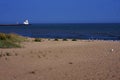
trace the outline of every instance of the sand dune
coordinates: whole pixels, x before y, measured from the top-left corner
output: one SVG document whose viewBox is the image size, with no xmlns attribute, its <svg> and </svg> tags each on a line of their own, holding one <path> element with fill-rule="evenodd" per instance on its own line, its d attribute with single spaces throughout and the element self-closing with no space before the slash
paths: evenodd
<svg viewBox="0 0 120 80">
<path fill-rule="evenodd" d="M 42 42 L 27 42 L 23 43 L 24 47 L 25 48 L 7 49 L 0 49 L 0 80 L 120 80 L 120 42 L 118 41 L 79 41 L 49 41 L 45 40 Z M 113 52 L 112 50 L 113 48 Z"/>
</svg>

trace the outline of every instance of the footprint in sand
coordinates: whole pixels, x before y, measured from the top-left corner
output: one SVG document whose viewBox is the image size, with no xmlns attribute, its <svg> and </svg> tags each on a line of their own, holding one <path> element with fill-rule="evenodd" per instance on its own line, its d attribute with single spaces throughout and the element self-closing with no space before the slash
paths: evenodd
<svg viewBox="0 0 120 80">
<path fill-rule="evenodd" d="M 38 54 L 38 58 L 41 58 L 40 54 L 39 56 Z"/>
<path fill-rule="evenodd" d="M 69 62 L 69 64 L 74 64 L 71 62 Z"/>
<path fill-rule="evenodd" d="M 35 74 L 37 72 L 33 71 L 28 72 L 31 74 Z"/>
<path fill-rule="evenodd" d="M 48 53 L 51 53 L 53 51 L 48 51 Z"/>
</svg>

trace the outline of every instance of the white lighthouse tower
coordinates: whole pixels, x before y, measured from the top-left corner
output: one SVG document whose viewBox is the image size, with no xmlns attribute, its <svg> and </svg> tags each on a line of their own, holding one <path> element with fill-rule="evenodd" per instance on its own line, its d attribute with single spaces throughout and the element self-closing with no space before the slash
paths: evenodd
<svg viewBox="0 0 120 80">
<path fill-rule="evenodd" d="M 26 19 L 23 23 L 23 24 L 28 25 L 29 25 L 29 21 L 27 20 Z"/>
</svg>

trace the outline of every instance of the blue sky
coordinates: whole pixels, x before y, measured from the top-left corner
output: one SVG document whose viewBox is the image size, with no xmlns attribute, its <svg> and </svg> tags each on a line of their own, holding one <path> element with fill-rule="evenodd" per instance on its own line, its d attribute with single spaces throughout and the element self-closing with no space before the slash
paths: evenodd
<svg viewBox="0 0 120 80">
<path fill-rule="evenodd" d="M 0 23 L 11 23 L 22 22 L 26 19 L 30 19 L 28 20 L 32 23 L 110 23 L 120 23 L 120 0 L 0 0 Z"/>
</svg>

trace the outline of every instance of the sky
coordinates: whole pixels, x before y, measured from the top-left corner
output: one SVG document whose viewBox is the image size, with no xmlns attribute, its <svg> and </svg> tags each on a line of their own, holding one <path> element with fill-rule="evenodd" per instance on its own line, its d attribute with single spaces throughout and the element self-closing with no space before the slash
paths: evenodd
<svg viewBox="0 0 120 80">
<path fill-rule="evenodd" d="M 0 0 L 0 23 L 14 23 L 18 22 L 22 23 L 25 19 L 27 19 L 32 23 L 120 23 L 120 0 Z"/>
</svg>

